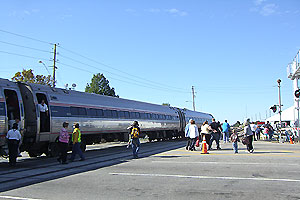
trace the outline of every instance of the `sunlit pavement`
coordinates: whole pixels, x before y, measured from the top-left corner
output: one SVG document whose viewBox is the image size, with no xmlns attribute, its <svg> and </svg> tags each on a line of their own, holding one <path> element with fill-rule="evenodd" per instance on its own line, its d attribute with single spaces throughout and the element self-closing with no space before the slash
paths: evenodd
<svg viewBox="0 0 300 200">
<path fill-rule="evenodd" d="M 283 144 L 260 141 L 254 143 L 255 150 L 253 154 L 246 152 L 245 146 L 239 143 L 239 154 L 234 154 L 231 147 L 232 143 L 221 144 L 222 150 L 213 150 L 204 155 L 199 151 L 186 151 L 184 147 L 171 150 L 157 154 L 143 157 L 139 159 L 125 159 L 121 163 L 56 179 L 39 183 L 16 189 L 0 193 L 0 199 L 26 198 L 35 199 L 155 199 L 274 199 L 300 199 L 300 145 Z M 178 142 L 170 143 L 162 142 L 161 145 L 173 145 L 177 143 L 184 144 L 183 142 Z M 141 156 L 143 151 L 143 145 L 141 148 Z"/>
</svg>

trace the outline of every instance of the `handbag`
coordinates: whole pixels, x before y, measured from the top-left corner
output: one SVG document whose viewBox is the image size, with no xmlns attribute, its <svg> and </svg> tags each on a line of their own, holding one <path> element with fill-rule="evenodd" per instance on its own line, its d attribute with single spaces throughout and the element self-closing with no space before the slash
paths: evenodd
<svg viewBox="0 0 300 200">
<path fill-rule="evenodd" d="M 196 141 L 196 145 L 194 146 L 199 147 L 200 145 L 199 136 Z"/>
<path fill-rule="evenodd" d="M 247 138 L 246 136 L 242 138 L 242 142 L 244 145 L 248 145 L 250 143 L 248 137 Z"/>
</svg>

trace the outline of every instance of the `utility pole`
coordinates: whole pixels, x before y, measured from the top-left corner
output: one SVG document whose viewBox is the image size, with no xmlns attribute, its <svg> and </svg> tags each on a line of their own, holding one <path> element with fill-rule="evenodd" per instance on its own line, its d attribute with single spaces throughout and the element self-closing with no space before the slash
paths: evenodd
<svg viewBox="0 0 300 200">
<path fill-rule="evenodd" d="M 55 72 L 57 68 L 56 65 L 56 48 L 57 44 L 54 44 L 54 52 L 53 67 L 53 88 L 55 88 L 55 82 L 56 84 L 55 76 Z"/>
<path fill-rule="evenodd" d="M 192 91 L 193 105 L 193 109 L 195 112 L 195 95 L 194 86 L 192 86 Z"/>
<path fill-rule="evenodd" d="M 281 80 L 279 78 L 277 81 L 278 85 L 279 95 L 279 110 L 280 124 L 280 128 L 282 123 L 281 112 L 282 114 L 281 107 L 281 93 L 280 89 L 281 85 L 280 87 Z"/>
</svg>

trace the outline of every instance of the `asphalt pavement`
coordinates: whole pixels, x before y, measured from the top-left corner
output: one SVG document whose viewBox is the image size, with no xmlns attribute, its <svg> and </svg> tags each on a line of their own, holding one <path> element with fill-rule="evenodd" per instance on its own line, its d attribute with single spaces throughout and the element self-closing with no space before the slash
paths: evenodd
<svg viewBox="0 0 300 200">
<path fill-rule="evenodd" d="M 186 151 L 184 147 L 185 142 L 181 141 L 150 143 L 141 145 L 141 159 L 132 159 L 130 149 L 125 151 L 123 147 L 109 148 L 109 154 L 112 159 L 94 156 L 100 153 L 96 151 L 86 153 L 88 160 L 65 165 L 59 176 L 55 173 L 51 174 L 51 178 L 44 175 L 44 179 L 38 176 L 31 178 L 40 180 L 18 187 L 13 187 L 0 193 L 0 199 L 26 199 L 30 200 L 41 199 L 154 199 L 265 199 L 300 199 L 300 145 L 282 144 L 263 141 L 254 142 L 254 154 L 247 153 L 244 145 L 239 142 L 239 154 L 234 154 L 230 143 L 221 144 L 222 150 L 213 150 L 204 155 L 199 151 Z M 62 167 L 56 163 L 55 166 Z"/>
</svg>

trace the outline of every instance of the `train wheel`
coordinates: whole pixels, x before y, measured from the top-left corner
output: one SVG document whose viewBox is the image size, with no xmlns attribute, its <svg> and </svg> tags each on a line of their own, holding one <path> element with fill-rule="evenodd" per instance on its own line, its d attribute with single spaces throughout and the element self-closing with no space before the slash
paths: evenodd
<svg viewBox="0 0 300 200">
<path fill-rule="evenodd" d="M 59 154 L 59 150 L 58 143 L 50 143 L 49 145 L 48 156 L 51 157 L 57 157 Z"/>
</svg>

